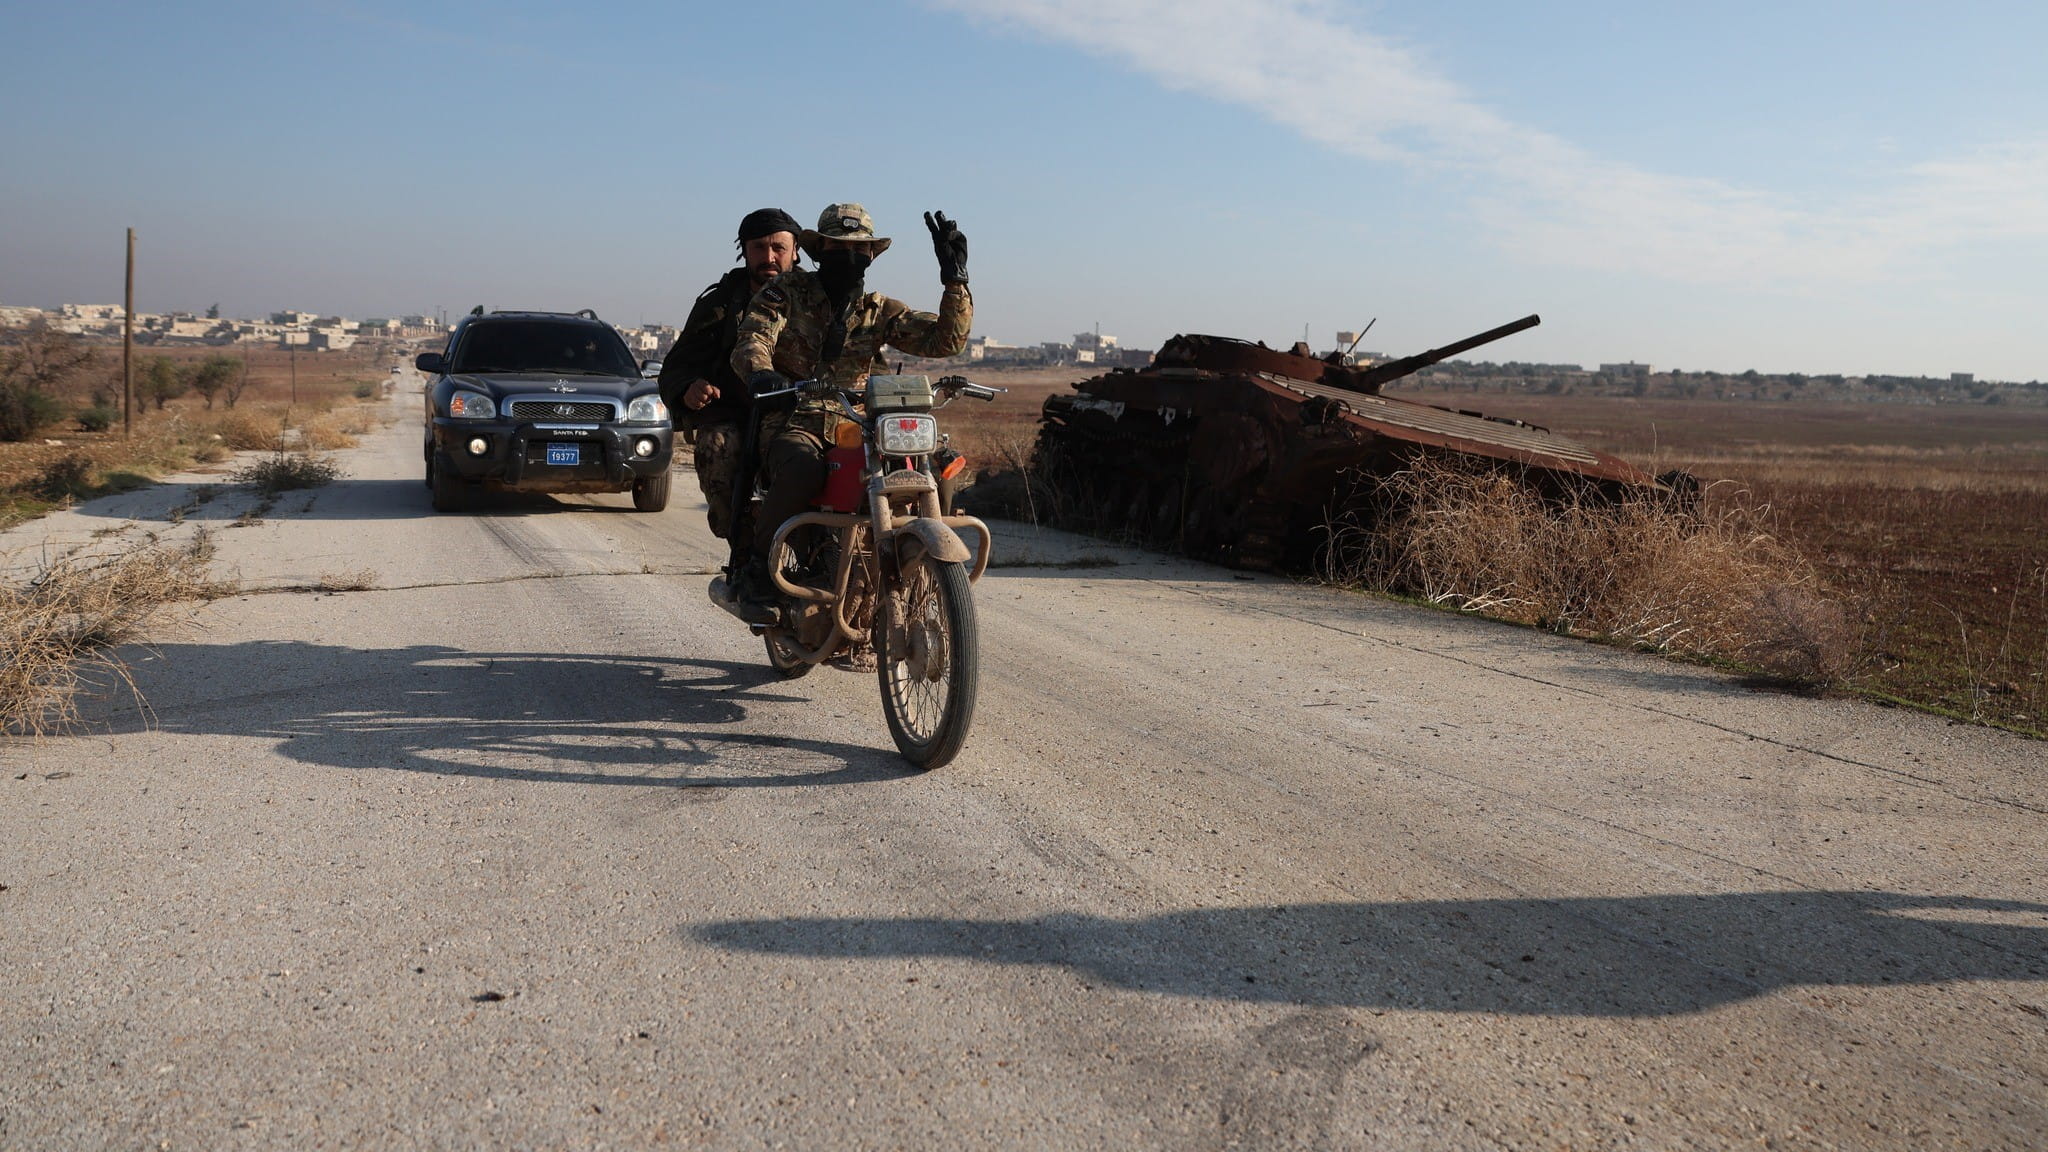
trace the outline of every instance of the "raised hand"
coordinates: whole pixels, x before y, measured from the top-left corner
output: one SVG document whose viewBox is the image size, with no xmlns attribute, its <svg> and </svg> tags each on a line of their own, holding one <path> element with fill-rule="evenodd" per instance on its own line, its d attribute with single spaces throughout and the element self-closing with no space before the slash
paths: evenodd
<svg viewBox="0 0 2048 1152">
<path fill-rule="evenodd" d="M 923 217 L 933 238 L 934 250 L 939 262 L 942 284 L 966 284 L 968 280 L 967 267 L 968 249 L 967 240 L 954 221 L 949 220 L 942 212 L 926 212 Z"/>
</svg>

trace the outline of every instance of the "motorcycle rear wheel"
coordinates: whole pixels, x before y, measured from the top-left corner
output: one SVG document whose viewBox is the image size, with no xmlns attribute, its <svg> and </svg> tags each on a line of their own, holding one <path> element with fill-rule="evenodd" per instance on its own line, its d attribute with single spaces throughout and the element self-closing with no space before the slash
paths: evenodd
<svg viewBox="0 0 2048 1152">
<path fill-rule="evenodd" d="M 900 753 L 918 769 L 935 769 L 952 761 L 963 746 L 971 724 L 978 683 L 978 625 L 965 565 L 941 562 L 925 555 L 903 573 L 900 593 L 902 642 L 884 626 L 877 647 L 878 678 L 886 720 Z"/>
</svg>

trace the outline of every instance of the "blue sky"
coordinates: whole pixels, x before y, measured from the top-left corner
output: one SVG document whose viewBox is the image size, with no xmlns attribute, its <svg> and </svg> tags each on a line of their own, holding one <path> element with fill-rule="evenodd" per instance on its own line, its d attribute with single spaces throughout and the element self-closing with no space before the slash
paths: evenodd
<svg viewBox="0 0 2048 1152">
<path fill-rule="evenodd" d="M 696 292 L 729 265 L 738 216 L 770 203 L 810 220 L 828 201 L 859 199 L 897 241 L 870 283 L 928 308 L 938 291 L 918 213 L 943 208 L 971 236 L 978 333 L 1013 342 L 1063 339 L 1094 324 L 1140 347 L 1185 330 L 1318 345 L 1377 316 L 1367 347 L 1404 354 L 1538 311 L 1546 323 L 1490 350 L 1498 358 L 1582 362 L 1629 359 L 1695 370 L 1971 372 L 1998 379 L 2047 379 L 2048 229 L 2048 5 L 1855 3 L 1377 3 L 1349 0 L 938 0 L 862 5 L 231 3 L 166 6 L 0 4 L 0 303 L 117 302 L 124 227 L 138 229 L 138 306 L 252 314 L 285 307 L 364 316 L 486 307 L 594 308 L 615 322 L 679 322 Z"/>
</svg>

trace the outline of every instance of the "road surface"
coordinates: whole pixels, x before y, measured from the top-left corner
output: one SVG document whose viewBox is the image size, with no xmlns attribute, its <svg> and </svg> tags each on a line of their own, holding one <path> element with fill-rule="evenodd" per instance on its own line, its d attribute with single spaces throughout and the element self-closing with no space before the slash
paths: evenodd
<svg viewBox="0 0 2048 1152">
<path fill-rule="evenodd" d="M 1897 710 L 1750 690 L 1718 674 L 1520 630 L 1006 525 L 979 596 L 983 696 L 967 751 L 939 773 L 908 774 L 892 752 L 872 677 L 823 669 L 793 684 L 770 678 L 757 641 L 703 596 L 719 554 L 687 475 L 666 514 L 635 514 L 627 497 L 495 499 L 474 515 L 435 516 L 420 481 L 414 394 L 393 427 L 343 456 L 348 480 L 282 498 L 255 525 L 233 526 L 255 497 L 192 475 L 8 532 L 13 560 L 116 526 L 214 534 L 216 574 L 241 587 L 126 653 L 147 707 L 119 688 L 89 699 L 78 735 L 5 744 L 0 818 L 0 1148 L 1648 1148 L 2037 1149 L 2048 1144 L 2048 758 L 2040 744 Z"/>
</svg>

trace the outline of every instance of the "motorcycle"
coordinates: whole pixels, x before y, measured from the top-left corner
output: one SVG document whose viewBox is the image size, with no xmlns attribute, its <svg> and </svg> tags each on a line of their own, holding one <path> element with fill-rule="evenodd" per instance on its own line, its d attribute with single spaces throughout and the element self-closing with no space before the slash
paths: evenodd
<svg viewBox="0 0 2048 1152">
<path fill-rule="evenodd" d="M 803 395 L 837 401 L 846 419 L 826 455 L 827 477 L 810 510 L 788 518 L 775 532 L 765 568 L 785 604 L 775 624 L 749 624 L 764 640 L 768 662 L 784 679 L 798 678 L 824 662 L 858 672 L 872 659 L 890 732 L 899 752 L 920 770 L 941 767 L 958 755 L 971 725 L 978 680 L 978 638 L 971 588 L 988 567 L 992 540 L 986 524 L 942 505 L 941 489 L 967 462 L 951 451 L 932 413 L 961 396 L 990 402 L 1001 392 L 958 376 L 870 375 L 860 391 L 813 379 L 757 395 L 743 456 L 750 476 L 760 411 Z M 739 617 L 735 564 L 709 585 L 713 603 Z M 972 549 L 960 537 L 963 532 L 976 539 Z"/>
</svg>

